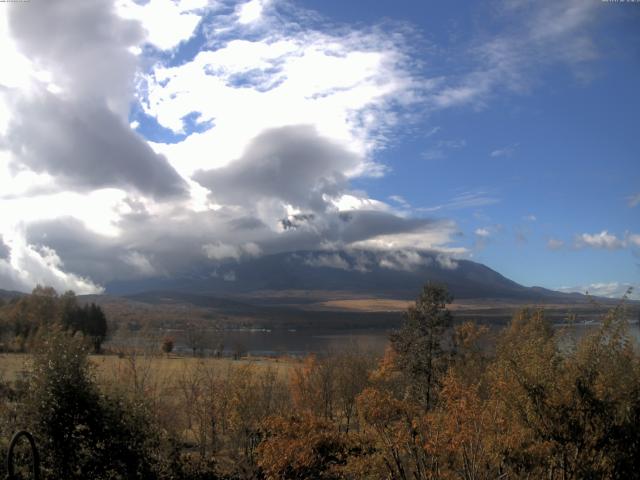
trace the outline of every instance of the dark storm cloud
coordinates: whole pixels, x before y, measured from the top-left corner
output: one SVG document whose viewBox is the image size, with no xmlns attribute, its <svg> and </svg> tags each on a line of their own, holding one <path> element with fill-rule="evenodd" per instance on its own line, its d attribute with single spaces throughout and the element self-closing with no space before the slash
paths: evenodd
<svg viewBox="0 0 640 480">
<path fill-rule="evenodd" d="M 102 285 L 113 280 L 123 280 L 144 277 L 163 277 L 180 273 L 205 260 L 202 246 L 213 238 L 213 232 L 220 228 L 220 224 L 208 222 L 206 218 L 194 214 L 181 220 L 159 217 L 155 218 L 149 217 L 138 225 L 133 218 L 122 222 L 131 227 L 135 223 L 137 228 L 129 228 L 116 237 L 107 237 L 88 230 L 82 223 L 72 218 L 64 218 L 33 223 L 27 228 L 26 235 L 28 243 L 37 246 L 44 246 L 54 249 L 64 264 L 65 270 L 88 277 Z"/>
<path fill-rule="evenodd" d="M 116 237 L 106 237 L 90 231 L 80 222 L 70 217 L 34 223 L 27 228 L 27 242 L 33 245 L 50 247 L 56 251 L 68 271 L 88 277 L 101 284 L 117 279 L 121 280 L 149 276 L 162 277 L 178 275 L 216 262 L 206 258 L 205 245 L 222 245 L 240 247 L 250 242 L 258 246 L 262 255 L 292 251 L 326 249 L 349 249 L 351 244 L 381 235 L 436 231 L 443 227 L 440 223 L 428 220 L 405 219 L 389 213 L 373 211 L 354 211 L 347 214 L 334 211 L 315 217 L 297 229 L 275 232 L 261 223 L 249 220 L 247 225 L 238 222 L 237 212 L 224 208 L 214 212 L 195 212 L 178 209 L 171 215 L 125 215 L 118 225 L 122 233 Z"/>
<path fill-rule="evenodd" d="M 229 224 L 231 228 L 235 231 L 254 230 L 268 228 L 260 219 L 254 217 L 248 216 L 244 216 L 236 219 L 230 220 Z"/>
<path fill-rule="evenodd" d="M 128 124 L 128 109 L 132 99 L 137 59 L 128 49 L 142 39 L 143 31 L 138 23 L 123 19 L 116 14 L 111 0 L 92 0 L 88 2 L 58 0 L 53 2 L 37 1 L 12 5 L 9 14 L 9 27 L 18 49 L 40 69 L 51 73 L 51 80 L 61 91 L 53 95 L 40 84 L 38 90 L 22 97 L 16 96 L 10 100 L 12 116 L 3 145 L 13 153 L 13 164 L 19 168 L 27 167 L 37 172 L 45 172 L 55 177 L 59 186 L 81 190 L 105 187 L 133 188 L 142 193 L 161 198 L 186 193 L 186 184 L 164 157 L 154 153 L 144 140 L 131 130 Z"/>
<path fill-rule="evenodd" d="M 37 172 L 46 172 L 61 179 L 63 183 L 80 190 L 107 187 L 132 187 L 143 193 L 159 198 L 182 194 L 186 191 L 186 184 L 163 156 L 157 154 L 113 112 L 100 103 L 78 102 L 61 100 L 46 92 L 38 98 L 16 102 L 14 109 L 14 119 L 6 136 L 6 143 L 14 155 L 14 161 L 26 166 Z"/>
<path fill-rule="evenodd" d="M 271 129 L 266 131 L 253 140 L 242 157 L 225 167 L 196 173 L 194 179 L 210 190 L 212 198 L 219 202 L 237 205 L 250 205 L 265 199 L 277 199 L 296 207 L 318 211 L 324 211 L 328 205 L 322 195 L 335 196 L 344 191 L 347 185 L 347 179 L 343 173 L 358 166 L 360 162 L 359 158 L 339 145 L 318 135 L 313 127 L 302 125 Z"/>
<path fill-rule="evenodd" d="M 368 239 L 382 235 L 409 233 L 424 229 L 431 226 L 435 228 L 440 224 L 436 222 L 428 219 L 408 218 L 401 217 L 391 213 L 376 211 L 357 210 L 352 212 L 342 213 L 338 216 L 343 224 L 341 231 L 341 240 L 346 243 L 351 243 Z"/>
<path fill-rule="evenodd" d="M 245 238 L 264 238 L 266 227 L 251 229 L 240 235 L 238 230 L 234 229 L 237 219 L 223 209 L 217 212 L 194 212 L 176 207 L 175 214 L 147 215 L 142 216 L 136 212 L 123 216 L 118 225 L 121 230 L 120 235 L 113 237 L 104 236 L 88 230 L 82 222 L 70 217 L 31 223 L 26 230 L 26 239 L 29 244 L 48 247 L 56 251 L 68 271 L 88 277 L 101 284 L 117 279 L 127 279 L 145 276 L 164 276 L 178 274 L 206 261 L 204 246 L 211 243 L 240 244 L 246 242 Z"/>
<path fill-rule="evenodd" d="M 412 219 L 401 217 L 391 213 L 377 211 L 358 210 L 347 212 L 331 211 L 319 216 L 315 216 L 304 222 L 298 222 L 296 228 L 287 229 L 282 233 L 273 233 L 262 238 L 252 240 L 258 243 L 265 253 L 275 253 L 299 250 L 307 250 L 329 248 L 348 248 L 351 244 L 371 239 L 383 235 L 402 234 L 418 232 L 440 231 L 443 227 L 442 222 L 426 219 Z"/>
<path fill-rule="evenodd" d="M 95 281 L 101 282 L 116 275 L 127 274 L 131 275 L 133 269 L 122 264 L 120 258 L 125 249 L 114 239 L 88 231 L 81 222 L 73 218 L 64 217 L 55 220 L 36 222 L 29 225 L 26 231 L 26 239 L 29 244 L 48 247 L 54 249 L 65 265 L 65 270 L 89 277 Z"/>
</svg>

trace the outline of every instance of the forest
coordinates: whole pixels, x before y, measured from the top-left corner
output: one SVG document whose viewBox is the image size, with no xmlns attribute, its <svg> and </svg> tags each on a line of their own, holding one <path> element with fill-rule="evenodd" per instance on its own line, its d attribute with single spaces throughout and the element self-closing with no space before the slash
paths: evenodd
<svg viewBox="0 0 640 480">
<path fill-rule="evenodd" d="M 402 326 L 391 334 L 384 356 L 354 350 L 262 361 L 198 358 L 181 361 L 159 344 L 155 352 L 132 349 L 113 353 L 102 347 L 108 333 L 105 315 L 97 305 L 81 305 L 71 292 L 59 295 L 51 288 L 37 287 L 33 293 L 7 302 L 0 307 L 0 325 L 5 341 L 0 359 L 0 450 L 4 459 L 13 432 L 25 429 L 33 434 L 38 448 L 42 479 L 487 479 L 640 479 L 636 464 L 640 443 L 640 356 L 628 320 L 624 297 L 589 333 L 577 338 L 548 320 L 543 309 L 531 307 L 518 311 L 507 326 L 497 330 L 472 322 L 457 322 L 448 306 L 453 300 L 444 285 L 426 284 L 413 306 L 405 312 Z M 30 451 L 21 442 L 15 459 L 27 479 Z M 25 364 L 11 376 L 7 366 L 16 357 Z"/>
</svg>

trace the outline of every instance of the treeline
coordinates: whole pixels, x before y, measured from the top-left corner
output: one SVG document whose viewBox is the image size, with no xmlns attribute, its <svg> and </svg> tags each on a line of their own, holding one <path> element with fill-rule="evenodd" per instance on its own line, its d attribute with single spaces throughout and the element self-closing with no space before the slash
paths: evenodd
<svg viewBox="0 0 640 480">
<path fill-rule="evenodd" d="M 59 327 L 73 335 L 80 332 L 91 344 L 95 353 L 99 353 L 108 333 L 107 319 L 101 307 L 93 303 L 80 305 L 74 292 L 69 290 L 60 296 L 52 287 L 37 286 L 30 295 L 25 295 L 11 299 L 4 304 L 0 303 L 0 350 L 14 352 L 26 352 L 32 350 L 42 338 L 47 336 L 52 327 Z"/>
<path fill-rule="evenodd" d="M 33 430 L 40 445 L 45 479 L 481 479 L 631 479 L 640 477 L 636 464 L 640 447 L 640 357 L 626 321 L 623 302 L 602 319 L 602 325 L 577 340 L 550 325 L 541 309 L 525 309 L 515 315 L 511 323 L 496 335 L 470 322 L 453 327 L 447 305 L 451 300 L 444 287 L 429 284 L 406 315 L 403 327 L 393 335 L 382 359 L 356 351 L 314 356 L 276 369 L 243 362 L 198 360 L 178 372 L 170 383 L 167 376 L 151 376 L 150 358 L 132 353 L 110 378 L 98 377 L 88 358 L 87 343 L 55 327 L 37 348 L 29 372 L 22 382 L 3 384 L 0 435 L 5 440 L 17 427 Z"/>
</svg>

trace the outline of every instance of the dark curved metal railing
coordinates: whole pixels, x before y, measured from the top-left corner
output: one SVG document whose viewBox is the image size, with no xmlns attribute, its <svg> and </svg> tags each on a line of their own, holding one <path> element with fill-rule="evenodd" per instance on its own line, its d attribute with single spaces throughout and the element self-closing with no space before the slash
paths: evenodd
<svg viewBox="0 0 640 480">
<path fill-rule="evenodd" d="M 6 460 L 6 467 L 7 473 L 6 480 L 16 480 L 14 465 L 14 450 L 21 437 L 25 437 L 30 445 L 32 457 L 31 470 L 31 480 L 40 480 L 40 471 L 38 450 L 33 436 L 28 431 L 21 430 L 14 434 L 9 445 Z"/>
</svg>

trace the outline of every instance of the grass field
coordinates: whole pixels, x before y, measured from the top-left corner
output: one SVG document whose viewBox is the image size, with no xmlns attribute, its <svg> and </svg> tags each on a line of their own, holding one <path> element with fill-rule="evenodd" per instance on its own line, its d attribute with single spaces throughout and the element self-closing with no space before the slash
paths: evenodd
<svg viewBox="0 0 640 480">
<path fill-rule="evenodd" d="M 360 298 L 356 299 L 342 299 L 325 301 L 311 305 L 316 308 L 366 312 L 377 312 L 381 311 L 398 312 L 405 311 L 413 302 L 395 299 L 367 298 Z"/>
<path fill-rule="evenodd" d="M 194 370 L 200 369 L 221 374 L 230 369 L 235 369 L 243 367 L 251 367 L 259 371 L 270 369 L 276 372 L 278 376 L 287 377 L 292 368 L 299 364 L 298 360 L 286 358 L 277 358 L 249 357 L 238 360 L 233 360 L 229 358 L 201 358 L 173 356 L 142 355 L 132 356 L 104 355 L 93 355 L 89 358 L 96 368 L 95 372 L 99 381 L 110 381 L 117 380 L 131 373 L 133 369 L 137 369 L 140 374 L 153 381 L 161 379 L 165 382 L 175 380 Z M 0 355 L 0 379 L 11 382 L 21 378 L 28 372 L 32 356 L 28 354 L 5 353 Z"/>
</svg>

